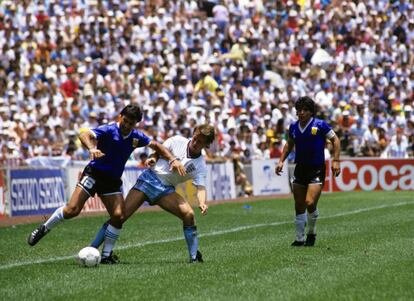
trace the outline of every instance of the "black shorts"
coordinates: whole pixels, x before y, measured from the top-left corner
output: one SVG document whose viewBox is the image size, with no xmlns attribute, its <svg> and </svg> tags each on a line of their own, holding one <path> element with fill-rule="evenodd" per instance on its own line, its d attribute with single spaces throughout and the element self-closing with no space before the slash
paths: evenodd
<svg viewBox="0 0 414 301">
<path fill-rule="evenodd" d="M 293 183 L 301 185 L 306 186 L 310 184 L 319 184 L 323 185 L 325 180 L 326 171 L 326 167 L 325 164 L 317 166 L 313 166 L 300 164 L 297 164 L 294 171 L 293 182 Z"/>
<path fill-rule="evenodd" d="M 118 194 L 122 193 L 122 180 L 119 178 L 115 178 L 107 176 L 106 174 L 99 170 L 95 169 L 88 165 L 85 168 L 77 185 L 84 189 L 90 196 L 94 196 L 96 192 L 99 195 L 105 195 Z"/>
</svg>

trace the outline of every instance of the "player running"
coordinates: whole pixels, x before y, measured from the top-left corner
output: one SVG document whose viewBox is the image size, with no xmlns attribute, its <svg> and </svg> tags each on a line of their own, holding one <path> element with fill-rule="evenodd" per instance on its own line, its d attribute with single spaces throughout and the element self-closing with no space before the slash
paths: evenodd
<svg viewBox="0 0 414 301">
<path fill-rule="evenodd" d="M 179 184 L 191 179 L 193 184 L 197 189 L 197 196 L 199 203 L 199 207 L 203 215 L 207 214 L 208 206 L 206 203 L 206 189 L 207 169 L 202 150 L 209 147 L 215 138 L 215 128 L 209 125 L 205 124 L 196 127 L 193 136 L 191 140 L 180 136 L 175 136 L 166 140 L 163 145 L 173 154 L 175 159 L 173 161 L 169 161 L 155 154 L 148 159 L 148 165 L 152 167 L 145 171 L 139 176 L 135 185 L 129 192 L 125 201 L 125 222 L 146 200 L 152 205 L 158 205 L 165 210 L 175 215 L 182 220 L 184 236 L 187 244 L 191 263 L 199 262 L 203 262 L 202 255 L 198 248 L 198 242 L 197 229 L 195 223 L 194 211 L 188 202 L 175 191 L 175 187 Z M 106 222 L 100 230 L 91 245 L 97 249 L 103 241 L 103 234 L 108 226 Z M 171 171 L 170 166 L 176 160 L 181 161 L 185 168 L 186 174 L 179 174 Z"/>
<path fill-rule="evenodd" d="M 117 123 L 99 126 L 95 129 L 82 131 L 79 136 L 80 141 L 89 151 L 91 160 L 85 168 L 77 185 L 68 203 L 55 211 L 47 221 L 32 232 L 28 238 L 28 244 L 33 246 L 53 228 L 59 223 L 64 220 L 73 218 L 79 214 L 88 198 L 98 194 L 111 217 L 109 224 L 104 235 L 104 244 L 101 263 L 110 263 L 115 260 L 111 255 L 112 247 L 119 236 L 122 227 L 122 223 L 125 213 L 125 205 L 121 189 L 122 183 L 121 177 L 126 163 L 131 153 L 138 147 L 148 146 L 152 149 L 161 157 L 170 162 L 169 166 L 170 172 L 185 176 L 184 166 L 161 144 L 152 140 L 143 133 L 133 128 L 142 118 L 142 112 L 139 105 L 126 105 L 120 113 Z"/>
</svg>

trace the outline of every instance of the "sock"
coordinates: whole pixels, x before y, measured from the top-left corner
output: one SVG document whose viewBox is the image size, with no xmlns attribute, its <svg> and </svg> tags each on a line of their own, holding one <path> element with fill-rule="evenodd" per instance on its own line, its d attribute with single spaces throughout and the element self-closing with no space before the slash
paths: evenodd
<svg viewBox="0 0 414 301">
<path fill-rule="evenodd" d="M 302 214 L 296 215 L 295 221 L 296 231 L 296 241 L 304 241 L 305 239 L 305 228 L 307 221 L 307 217 L 306 213 L 304 213 Z"/>
<path fill-rule="evenodd" d="M 308 234 L 316 234 L 316 222 L 318 218 L 319 214 L 319 212 L 317 208 L 314 212 L 310 213 L 308 211 Z"/>
<path fill-rule="evenodd" d="M 191 259 L 195 259 L 197 254 L 198 246 L 197 227 L 195 226 L 184 226 L 183 229 L 184 234 L 185 238 L 188 248 L 189 254 Z"/>
<path fill-rule="evenodd" d="M 48 230 L 50 230 L 54 227 L 60 222 L 64 220 L 63 213 L 63 208 L 66 206 L 62 206 L 62 207 L 57 208 L 53 214 L 50 217 L 44 224 Z"/>
<path fill-rule="evenodd" d="M 105 222 L 100 229 L 97 234 L 95 238 L 91 244 L 91 246 L 95 248 L 99 248 L 99 247 L 104 241 L 105 237 L 105 233 L 108 226 L 108 222 Z"/>
<path fill-rule="evenodd" d="M 108 225 L 105 234 L 104 243 L 102 253 L 102 257 L 109 257 L 119 236 L 121 229 L 118 229 L 109 224 Z"/>
</svg>

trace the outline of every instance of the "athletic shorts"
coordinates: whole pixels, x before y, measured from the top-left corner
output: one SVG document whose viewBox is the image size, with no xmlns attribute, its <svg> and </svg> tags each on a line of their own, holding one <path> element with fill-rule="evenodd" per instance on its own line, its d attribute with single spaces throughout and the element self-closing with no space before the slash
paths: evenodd
<svg viewBox="0 0 414 301">
<path fill-rule="evenodd" d="M 325 164 L 317 166 L 312 166 L 300 164 L 297 164 L 294 171 L 293 182 L 292 180 L 293 183 L 301 185 L 306 186 L 310 184 L 319 184 L 323 185 L 325 180 L 326 171 L 326 167 Z"/>
<path fill-rule="evenodd" d="M 173 186 L 164 185 L 152 169 L 147 169 L 139 176 L 133 188 L 134 189 L 141 191 L 146 195 L 148 199 L 148 203 L 151 205 L 155 205 L 158 200 L 162 197 L 171 193 L 175 192 L 175 187 Z"/>
<path fill-rule="evenodd" d="M 119 178 L 108 177 L 105 173 L 92 167 L 88 165 L 85 168 L 77 185 L 87 192 L 90 196 L 94 196 L 96 192 L 99 195 L 105 195 L 122 194 L 122 180 Z"/>
</svg>

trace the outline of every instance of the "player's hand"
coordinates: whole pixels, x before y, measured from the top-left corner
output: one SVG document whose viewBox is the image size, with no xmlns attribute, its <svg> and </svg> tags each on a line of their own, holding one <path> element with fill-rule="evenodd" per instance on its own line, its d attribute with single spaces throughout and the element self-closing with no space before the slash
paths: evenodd
<svg viewBox="0 0 414 301">
<path fill-rule="evenodd" d="M 275 168 L 275 173 L 279 176 L 282 174 L 283 170 L 283 162 L 279 162 Z"/>
<path fill-rule="evenodd" d="M 153 167 L 156 163 L 156 159 L 152 157 L 150 158 L 149 158 L 145 161 L 145 165 L 149 168 Z"/>
<path fill-rule="evenodd" d="M 339 176 L 339 175 L 341 171 L 340 166 L 340 162 L 338 161 L 332 161 L 332 165 L 331 168 L 332 172 L 335 177 Z"/>
<path fill-rule="evenodd" d="M 206 215 L 208 210 L 208 206 L 205 202 L 204 204 L 200 204 L 199 207 L 202 214 L 202 215 Z"/>
<path fill-rule="evenodd" d="M 186 173 L 184 165 L 178 160 L 175 160 L 171 163 L 170 168 L 171 172 L 173 170 L 177 171 L 180 176 L 182 176 L 186 175 Z"/>
<path fill-rule="evenodd" d="M 98 149 L 94 148 L 93 149 L 89 149 L 90 158 L 91 160 L 100 158 L 106 155 Z"/>
</svg>

